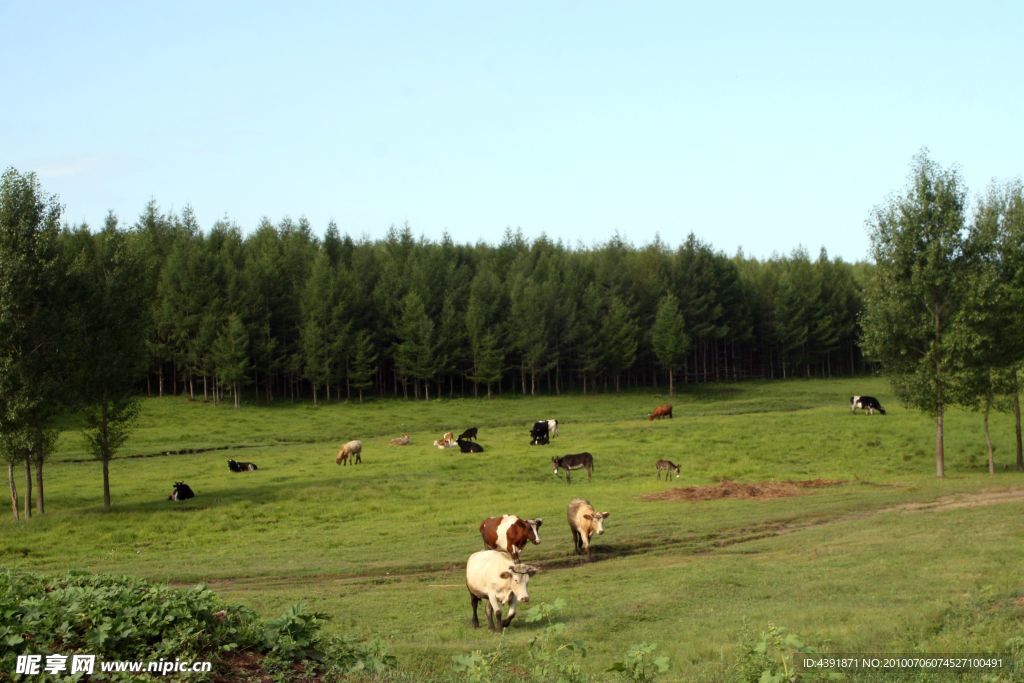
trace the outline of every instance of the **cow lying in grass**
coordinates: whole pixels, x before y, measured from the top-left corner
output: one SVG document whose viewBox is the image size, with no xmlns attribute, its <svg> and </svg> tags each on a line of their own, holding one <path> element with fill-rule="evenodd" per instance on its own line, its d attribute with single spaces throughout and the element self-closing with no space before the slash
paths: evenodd
<svg viewBox="0 0 1024 683">
<path fill-rule="evenodd" d="M 390 445 L 402 446 L 409 445 L 411 441 L 411 437 L 408 433 L 404 433 L 399 437 L 397 437 L 390 440 Z"/>
<path fill-rule="evenodd" d="M 230 458 L 227 462 L 230 471 L 234 472 L 255 471 L 258 469 L 255 463 L 247 462 L 237 462 Z"/>
<path fill-rule="evenodd" d="M 188 485 L 183 482 L 175 482 L 171 493 L 168 497 L 168 500 L 177 501 L 182 501 L 196 497 L 193 491 Z"/>
<path fill-rule="evenodd" d="M 484 452 L 483 446 L 472 441 L 469 441 L 459 438 L 456 442 L 462 453 L 480 453 Z"/>
</svg>

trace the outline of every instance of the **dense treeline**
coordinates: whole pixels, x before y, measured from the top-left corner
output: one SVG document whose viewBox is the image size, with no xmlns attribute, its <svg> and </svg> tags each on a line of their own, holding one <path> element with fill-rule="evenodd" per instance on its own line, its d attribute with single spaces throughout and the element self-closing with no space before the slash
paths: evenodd
<svg viewBox="0 0 1024 683">
<path fill-rule="evenodd" d="M 143 291 L 149 315 L 136 323 L 146 326 L 146 390 L 151 394 L 184 393 L 216 399 L 226 392 L 237 398 L 244 387 L 263 400 L 309 397 L 316 401 L 375 394 L 428 398 L 435 395 L 477 395 L 491 391 L 526 393 L 619 390 L 624 386 L 669 384 L 669 366 L 676 381 L 699 382 L 758 377 L 821 376 L 861 371 L 865 367 L 857 343 L 857 320 L 861 307 L 859 277 L 865 268 L 820 256 L 813 261 L 802 251 L 766 262 L 722 255 L 692 236 L 675 250 L 659 242 L 636 248 L 617 238 L 591 249 L 573 249 L 543 238 L 531 242 L 508 230 L 499 244 L 458 245 L 446 238 L 438 242 L 414 238 L 409 227 L 392 228 L 383 241 L 353 240 L 331 224 L 319 239 L 306 221 L 263 222 L 250 235 L 224 221 L 203 232 L 191 210 L 163 215 L 153 201 L 126 233 L 128 246 L 144 265 Z M 678 360 L 673 366 L 654 341 L 660 304 L 667 316 L 677 311 L 683 326 L 674 335 Z M 63 230 L 64 241 L 89 231 L 87 225 Z"/>
</svg>

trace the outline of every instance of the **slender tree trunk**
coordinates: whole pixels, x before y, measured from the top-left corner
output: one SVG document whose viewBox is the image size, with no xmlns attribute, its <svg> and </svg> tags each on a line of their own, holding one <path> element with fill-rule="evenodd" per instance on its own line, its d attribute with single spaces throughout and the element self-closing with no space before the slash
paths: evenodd
<svg viewBox="0 0 1024 683">
<path fill-rule="evenodd" d="M 1019 394 L 1015 392 L 1013 396 L 1013 408 L 1015 420 L 1016 454 L 1016 466 L 1018 470 L 1024 470 L 1024 448 L 1022 448 L 1022 429 L 1021 410 Z"/>
<path fill-rule="evenodd" d="M 43 476 L 43 453 L 41 456 L 36 462 L 36 482 L 38 493 L 36 500 L 36 510 L 38 514 L 42 515 L 45 511 Z"/>
<path fill-rule="evenodd" d="M 164 388 L 163 365 L 161 361 L 158 368 L 158 396 L 163 398 L 164 392 Z"/>
<path fill-rule="evenodd" d="M 668 373 L 670 396 L 674 395 L 673 369 L 670 366 L 668 369 Z"/>
<path fill-rule="evenodd" d="M 103 486 L 104 507 L 109 509 L 111 506 L 111 498 L 109 480 L 109 456 L 105 454 L 102 458 Z"/>
<path fill-rule="evenodd" d="M 18 494 L 16 486 L 14 470 L 15 466 L 13 461 L 8 461 L 9 487 L 13 518 L 15 522 L 20 521 L 18 501 Z"/>
<path fill-rule="evenodd" d="M 993 447 L 989 429 L 989 418 L 990 406 L 986 403 L 984 411 L 984 430 L 986 442 L 988 458 L 988 468 L 990 476 L 994 475 L 995 472 Z"/>
<path fill-rule="evenodd" d="M 944 478 L 944 408 L 942 400 L 942 389 L 940 384 L 936 416 L 937 416 L 936 429 L 936 476 L 939 478 Z"/>
<path fill-rule="evenodd" d="M 24 516 L 26 519 L 30 519 L 32 515 L 32 482 L 31 451 L 25 451 L 25 477 L 26 485 L 25 494 L 23 502 Z"/>
</svg>

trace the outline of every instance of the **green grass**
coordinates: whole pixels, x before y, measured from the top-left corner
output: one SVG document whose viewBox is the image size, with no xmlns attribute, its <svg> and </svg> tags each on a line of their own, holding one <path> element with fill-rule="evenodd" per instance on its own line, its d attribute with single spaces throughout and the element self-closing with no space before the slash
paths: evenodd
<svg viewBox="0 0 1024 683">
<path fill-rule="evenodd" d="M 111 466 L 113 511 L 102 510 L 99 463 L 88 459 L 81 437 L 70 421 L 46 470 L 47 514 L 18 525 L 6 521 L 0 536 L 0 564 L 51 573 L 73 568 L 134 575 L 185 585 L 203 581 L 227 598 L 270 618 L 300 600 L 331 615 L 333 632 L 385 637 L 410 681 L 451 677 L 451 656 L 496 647 L 498 636 L 471 628 L 463 573 L 466 556 L 482 547 L 477 527 L 484 517 L 505 513 L 544 517 L 541 545 L 526 548 L 524 559 L 545 569 L 529 585 L 535 603 L 566 599 L 565 637 L 587 643 L 584 670 L 598 678 L 635 643 L 652 642 L 673 661 L 672 679 L 716 681 L 734 677 L 744 621 L 757 632 L 778 623 L 819 650 L 834 652 L 1002 652 L 1024 621 L 1024 591 L 1017 575 L 1024 524 L 1024 498 L 968 507 L 923 507 L 916 505 L 984 492 L 1024 489 L 1024 476 L 1011 470 L 987 476 L 980 416 L 953 410 L 947 419 L 947 479 L 934 477 L 934 424 L 928 417 L 900 408 L 881 379 L 799 381 L 687 387 L 673 399 L 676 419 L 647 423 L 644 414 L 667 397 L 646 393 L 483 400 L 385 401 L 323 405 L 215 406 L 175 398 L 147 399 L 125 455 L 238 445 L 242 448 L 181 455 L 118 458 Z M 713 485 L 724 478 L 747 482 L 819 478 L 847 482 L 797 497 L 766 500 L 646 501 L 643 495 L 681 486 Z M 574 558 L 564 508 L 577 495 L 612 513 L 589 566 Z M 594 479 L 575 475 L 571 487 L 551 475 L 551 456 L 587 450 L 595 456 Z M 476 424 L 486 453 L 472 456 L 432 448 L 433 438 Z M 1012 422 L 1005 416 L 992 417 L 999 465 L 1013 462 Z M 561 434 L 549 447 L 528 446 L 531 421 L 557 416 Z M 847 398 L 857 392 L 880 396 L 889 416 L 850 415 Z M 338 468 L 333 461 L 339 444 L 353 437 L 364 440 L 363 465 Z M 504 637 L 505 646 L 521 653 L 541 627 L 518 618 Z M 654 461 L 664 456 L 682 465 L 682 477 L 669 483 L 655 479 Z M 188 481 L 198 498 L 178 505 L 165 500 L 175 480 Z M 256 473 L 232 474 L 224 463 L 229 457 L 258 463 Z M 400 449 L 387 442 L 407 430 L 414 444 Z"/>
</svg>

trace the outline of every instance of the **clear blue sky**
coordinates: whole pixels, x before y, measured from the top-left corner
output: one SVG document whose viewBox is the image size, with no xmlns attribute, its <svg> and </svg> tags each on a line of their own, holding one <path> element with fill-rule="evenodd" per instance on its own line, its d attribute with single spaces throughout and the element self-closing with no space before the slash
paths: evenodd
<svg viewBox="0 0 1024 683">
<path fill-rule="evenodd" d="M 100 226 L 108 209 L 132 224 L 151 197 L 166 211 L 192 206 L 205 230 L 225 215 L 249 232 L 261 218 L 307 217 L 319 235 L 331 219 L 352 236 L 381 237 L 390 225 L 408 222 L 415 234 L 437 240 L 446 230 L 456 242 L 497 241 L 507 226 L 585 246 L 618 234 L 638 245 L 659 237 L 674 247 L 691 232 L 717 249 L 765 258 L 802 246 L 853 261 L 867 257 L 866 219 L 873 207 L 904 188 L 912 156 L 924 146 L 941 166 L 958 165 L 973 197 L 994 179 L 1005 180 L 1024 174 L 1023 3 L 1013 2 L 708 3 L 652 2 L 69 2 L 0 0 L 0 165 L 38 173 L 45 190 L 60 195 L 68 220 Z"/>
</svg>

